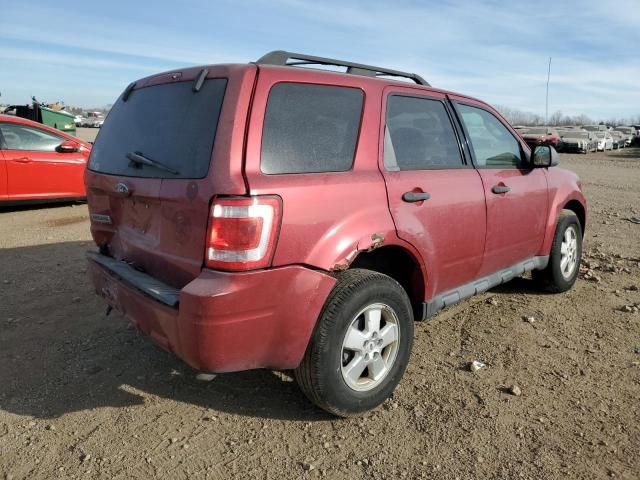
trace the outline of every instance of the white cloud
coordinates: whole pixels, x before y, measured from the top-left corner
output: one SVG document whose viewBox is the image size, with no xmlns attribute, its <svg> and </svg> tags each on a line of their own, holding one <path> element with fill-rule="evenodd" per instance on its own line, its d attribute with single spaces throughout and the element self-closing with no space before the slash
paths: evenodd
<svg viewBox="0 0 640 480">
<path fill-rule="evenodd" d="M 159 5 L 153 9 L 135 3 L 126 15 L 100 18 L 71 9 L 65 13 L 65 23 L 74 28 L 58 29 L 55 35 L 35 24 L 17 19 L 56 17 L 59 8 L 11 3 L 0 18 L 0 37 L 30 44 L 23 58 L 35 60 L 55 48 L 57 53 L 48 61 L 68 65 L 78 60 L 93 68 L 139 76 L 151 71 L 192 64 L 250 61 L 271 48 L 285 48 L 418 72 L 435 86 L 464 93 L 492 102 L 543 114 L 548 56 L 553 56 L 549 110 L 561 110 L 566 114 L 587 114 L 594 117 L 635 115 L 640 109 L 640 91 L 636 86 L 640 73 L 640 64 L 632 55 L 637 48 L 640 13 L 636 0 L 623 0 L 614 6 L 600 0 L 585 0 L 578 2 L 499 2 L 495 1 L 473 2 L 455 0 L 444 2 L 356 2 L 285 0 L 250 2 L 239 0 L 192 0 L 176 5 Z M 19 54 L 1 48 L 0 58 Z M 104 8 L 112 13 L 123 6 L 108 4 Z M 68 53 L 83 46 L 83 53 Z"/>
<path fill-rule="evenodd" d="M 153 73 L 165 67 L 158 64 L 154 65 L 148 65 L 129 60 L 100 58 L 99 56 L 85 54 L 59 53 L 44 52 L 40 50 L 31 48 L 16 48 L 8 47 L 0 50 L 0 60 L 6 60 L 15 65 L 15 62 L 37 64 L 43 63 L 85 69 L 123 69 L 123 68 Z"/>
</svg>

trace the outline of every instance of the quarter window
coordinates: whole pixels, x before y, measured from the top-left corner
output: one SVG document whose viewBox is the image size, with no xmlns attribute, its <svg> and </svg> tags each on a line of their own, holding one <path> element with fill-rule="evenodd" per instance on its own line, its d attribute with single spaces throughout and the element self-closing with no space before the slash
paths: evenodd
<svg viewBox="0 0 640 480">
<path fill-rule="evenodd" d="M 363 100 L 363 93 L 359 89 L 332 86 L 290 83 L 279 83 L 271 89 L 266 110 L 261 147 L 261 171 L 268 174 L 307 173 L 348 171 L 352 166 L 360 124 Z"/>
<path fill-rule="evenodd" d="M 10 123 L 0 123 L 0 129 L 4 142 L 4 148 L 11 150 L 39 151 L 48 152 L 53 152 L 64 140 L 63 138 L 39 129 Z"/>
<path fill-rule="evenodd" d="M 476 161 L 479 167 L 499 168 L 504 167 L 519 167 L 521 162 L 520 144 L 510 132 L 494 115 L 483 109 L 461 104 L 457 105 L 470 138 Z"/>
<path fill-rule="evenodd" d="M 451 121 L 444 105 L 441 101 L 432 99 L 395 95 L 389 97 L 385 132 L 384 161 L 386 170 L 418 170 L 434 168 L 454 168 L 462 166 L 462 159 Z"/>
</svg>

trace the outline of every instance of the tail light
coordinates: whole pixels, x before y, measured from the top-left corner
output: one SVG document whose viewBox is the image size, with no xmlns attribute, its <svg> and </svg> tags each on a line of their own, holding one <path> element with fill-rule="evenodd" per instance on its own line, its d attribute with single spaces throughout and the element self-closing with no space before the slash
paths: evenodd
<svg viewBox="0 0 640 480">
<path fill-rule="evenodd" d="M 279 198 L 274 196 L 255 196 L 239 198 L 218 198 L 214 200 L 211 206 L 205 254 L 205 267 L 223 270 L 248 270 L 268 267 L 271 263 L 281 216 L 281 202 Z"/>
</svg>

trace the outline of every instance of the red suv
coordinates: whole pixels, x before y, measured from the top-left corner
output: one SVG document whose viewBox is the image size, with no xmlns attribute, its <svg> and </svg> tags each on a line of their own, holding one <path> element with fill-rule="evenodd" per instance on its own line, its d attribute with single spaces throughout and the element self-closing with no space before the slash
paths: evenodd
<svg viewBox="0 0 640 480">
<path fill-rule="evenodd" d="M 114 105 L 96 140 L 85 177 L 93 238 L 100 251 L 88 253 L 91 276 L 98 294 L 133 321 L 140 331 L 199 371 L 227 372 L 258 368 L 293 369 L 303 391 L 314 403 L 340 417 L 361 413 L 380 405 L 392 392 L 405 371 L 413 344 L 414 322 L 434 315 L 441 309 L 530 271 L 545 288 L 559 293 L 572 287 L 578 273 L 587 208 L 577 175 L 557 167 L 557 154 L 551 146 L 537 146 L 534 153 L 497 111 L 477 99 L 433 88 L 418 75 L 349 62 L 279 51 L 267 54 L 255 63 L 191 68 L 150 76 L 129 85 Z M 346 71 L 326 71 L 330 66 Z"/>
</svg>

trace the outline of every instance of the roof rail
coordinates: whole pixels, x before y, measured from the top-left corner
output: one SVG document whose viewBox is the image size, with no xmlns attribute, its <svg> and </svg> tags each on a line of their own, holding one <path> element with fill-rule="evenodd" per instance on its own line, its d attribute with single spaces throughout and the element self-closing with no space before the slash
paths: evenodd
<svg viewBox="0 0 640 480">
<path fill-rule="evenodd" d="M 430 86 L 430 84 L 417 74 L 405 72 L 384 68 L 334 59 L 290 52 L 279 50 L 269 52 L 256 61 L 257 64 L 286 66 L 311 65 L 320 65 L 339 66 L 347 68 L 346 74 L 360 75 L 374 77 L 386 76 L 407 78 L 419 85 Z"/>
</svg>

